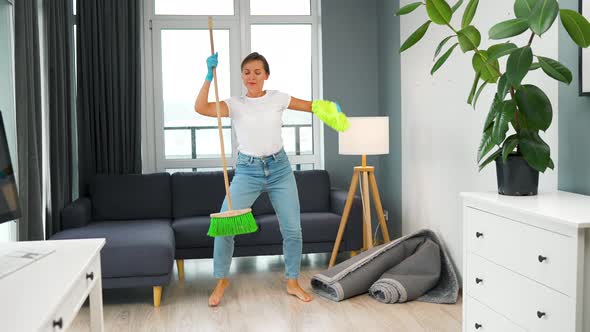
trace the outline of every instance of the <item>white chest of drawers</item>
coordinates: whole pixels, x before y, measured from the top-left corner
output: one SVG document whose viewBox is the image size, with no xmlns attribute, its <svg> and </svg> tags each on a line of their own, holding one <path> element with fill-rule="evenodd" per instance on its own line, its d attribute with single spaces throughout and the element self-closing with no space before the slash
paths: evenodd
<svg viewBox="0 0 590 332">
<path fill-rule="evenodd" d="M 536 331 L 543 332 L 590 331 L 590 237 L 586 234 L 590 225 L 590 196 L 562 192 L 544 193 L 530 197 L 512 197 L 489 193 L 462 193 L 463 207 L 463 331 Z"/>
<path fill-rule="evenodd" d="M 0 244 L 0 255 L 30 248 L 39 248 L 54 249 L 54 252 L 0 279 L 0 292 L 2 299 L 0 303 L 0 331 L 21 332 L 37 331 L 42 332 L 56 332 L 66 331 L 88 296 L 90 301 L 90 327 L 93 332 L 100 332 L 104 330 L 103 321 L 102 284 L 100 258 L 100 252 L 105 244 L 105 239 L 89 239 L 17 242 L 4 243 Z"/>
</svg>

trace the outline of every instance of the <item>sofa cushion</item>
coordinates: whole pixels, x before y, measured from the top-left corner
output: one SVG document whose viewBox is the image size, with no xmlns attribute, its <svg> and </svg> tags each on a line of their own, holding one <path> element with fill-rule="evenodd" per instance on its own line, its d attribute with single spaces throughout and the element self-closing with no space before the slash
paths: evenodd
<svg viewBox="0 0 590 332">
<path fill-rule="evenodd" d="M 214 242 L 213 238 L 208 236 L 207 234 L 210 222 L 210 216 L 206 216 L 184 217 L 175 219 L 172 223 L 172 227 L 174 231 L 176 244 L 176 248 L 212 247 Z"/>
<path fill-rule="evenodd" d="M 252 212 L 254 216 L 269 214 L 275 214 L 275 212 L 267 192 L 262 192 L 261 194 L 252 205 Z"/>
<path fill-rule="evenodd" d="M 167 173 L 156 173 L 152 174 L 137 174 L 115 175 L 109 174 L 97 175 L 91 180 L 89 193 L 92 201 L 92 210 L 93 220 L 129 220 L 146 219 L 171 218 L 171 198 L 170 175 Z"/>
<path fill-rule="evenodd" d="M 315 212 L 311 213 L 302 213 L 301 215 L 302 235 L 305 243 L 318 242 L 335 242 L 338 229 L 340 224 L 341 216 L 330 212 Z"/>
<path fill-rule="evenodd" d="M 340 222 L 340 216 L 330 212 L 318 212 L 314 213 L 301 213 L 301 224 L 303 241 L 307 243 L 316 242 L 334 242 L 336 238 L 337 233 Z M 259 231 L 254 233 L 237 236 L 235 238 L 235 246 L 248 246 L 274 244 L 282 244 L 282 237 L 277 216 L 274 214 L 256 216 L 256 220 L 259 226 Z"/>
<path fill-rule="evenodd" d="M 173 221 L 172 226 L 175 235 L 176 243 L 176 248 L 183 249 L 205 247 L 213 247 L 213 238 L 207 236 L 210 221 L 209 217 L 200 216 L 194 217 L 179 218 Z M 335 241 L 340 221 L 340 216 L 330 212 L 318 212 L 314 213 L 301 213 L 302 236 L 305 242 L 331 242 Z M 256 221 L 260 227 L 258 232 L 236 236 L 235 241 L 235 246 L 248 246 L 278 244 L 282 244 L 282 238 L 277 217 L 273 214 L 256 216 Z"/>
<path fill-rule="evenodd" d="M 175 248 L 175 238 L 169 220 L 152 219 L 150 220 L 125 220 L 93 222 L 83 227 L 65 230 L 52 236 L 51 240 L 91 238 L 106 238 L 106 243 L 101 253 L 102 277 L 108 278 L 154 276 L 169 274 L 172 270 Z"/>
<path fill-rule="evenodd" d="M 282 236 L 279 227 L 278 220 L 275 214 L 269 214 L 265 215 L 260 215 L 255 218 L 260 230 L 256 232 L 235 237 L 235 246 L 252 246 L 261 245 L 282 244 Z"/>
<path fill-rule="evenodd" d="M 179 218 L 195 216 L 207 216 L 212 213 L 219 212 L 226 194 L 225 189 L 223 172 L 219 171 L 211 172 L 176 172 L 171 176 L 172 192 L 172 209 L 174 218 Z M 234 172 L 229 169 L 228 174 L 229 181 L 231 182 Z"/>
<path fill-rule="evenodd" d="M 301 212 L 326 212 L 330 211 L 330 179 L 327 171 L 323 170 L 309 170 L 305 171 L 295 171 L 294 173 L 298 188 Z"/>
<path fill-rule="evenodd" d="M 173 221 L 172 226 L 176 239 L 176 248 L 188 248 L 209 247 L 213 247 L 213 238 L 207 236 L 210 221 L 209 217 L 199 216 L 201 217 L 194 217 L 178 218 Z M 282 243 L 282 238 L 280 234 L 277 219 L 275 215 L 264 215 L 262 216 L 257 216 L 256 220 L 259 226 L 259 230 L 253 233 L 236 236 L 235 241 L 236 246 L 241 245 L 253 245 L 276 244 Z"/>
</svg>

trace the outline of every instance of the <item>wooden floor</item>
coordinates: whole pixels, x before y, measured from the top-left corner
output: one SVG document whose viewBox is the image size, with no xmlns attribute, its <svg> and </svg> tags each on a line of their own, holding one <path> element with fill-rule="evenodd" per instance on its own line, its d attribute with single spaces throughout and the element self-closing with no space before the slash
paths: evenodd
<svg viewBox="0 0 590 332">
<path fill-rule="evenodd" d="M 178 282 L 175 268 L 174 279 L 162 292 L 162 304 L 160 308 L 152 307 L 152 288 L 103 290 L 105 331 L 267 331 L 336 331 L 340 332 L 357 331 L 367 332 L 378 331 L 461 331 L 461 302 L 454 305 L 440 305 L 415 301 L 403 304 L 382 304 L 365 294 L 340 302 L 334 302 L 315 295 L 312 302 L 304 303 L 285 293 L 284 263 L 282 255 L 233 258 L 231 273 L 231 283 L 220 306 L 213 309 L 207 306 L 208 297 L 216 282 L 212 275 L 212 259 L 185 260 L 185 282 Z M 300 282 L 305 289 L 311 291 L 309 282 L 313 274 L 326 268 L 329 261 L 329 254 L 303 254 Z M 89 331 L 89 307 L 84 305 L 69 331 Z M 338 261 L 344 260 L 349 256 L 341 256 Z"/>
</svg>

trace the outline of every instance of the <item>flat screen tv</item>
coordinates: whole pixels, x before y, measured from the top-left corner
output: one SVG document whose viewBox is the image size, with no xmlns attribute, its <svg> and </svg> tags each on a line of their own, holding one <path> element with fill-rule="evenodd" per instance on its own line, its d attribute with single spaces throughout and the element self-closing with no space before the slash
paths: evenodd
<svg viewBox="0 0 590 332">
<path fill-rule="evenodd" d="M 0 223 L 18 219 L 21 215 L 20 207 L 15 176 L 9 150 L 9 149 L 2 113 L 0 110 Z"/>
</svg>

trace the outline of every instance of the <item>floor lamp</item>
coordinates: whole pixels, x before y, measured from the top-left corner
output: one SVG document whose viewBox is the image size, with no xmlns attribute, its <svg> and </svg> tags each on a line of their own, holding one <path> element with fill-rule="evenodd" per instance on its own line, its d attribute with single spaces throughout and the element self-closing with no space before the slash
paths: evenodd
<svg viewBox="0 0 590 332">
<path fill-rule="evenodd" d="M 361 195 L 363 202 L 363 251 L 373 247 L 373 242 L 371 226 L 371 210 L 369 190 L 370 186 L 383 236 L 385 242 L 390 241 L 388 230 L 386 225 L 378 189 L 374 173 L 375 168 L 366 164 L 366 155 L 381 155 L 389 153 L 389 117 L 385 116 L 375 117 L 349 117 L 350 127 L 347 131 L 339 133 L 339 155 L 361 155 L 361 166 L 355 166 L 343 213 L 341 219 L 335 243 L 330 260 L 329 267 L 333 266 L 338 252 L 359 180 L 361 181 Z"/>
</svg>

